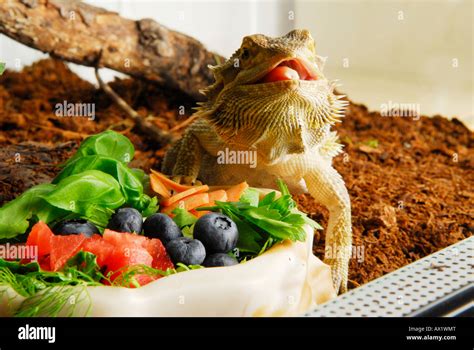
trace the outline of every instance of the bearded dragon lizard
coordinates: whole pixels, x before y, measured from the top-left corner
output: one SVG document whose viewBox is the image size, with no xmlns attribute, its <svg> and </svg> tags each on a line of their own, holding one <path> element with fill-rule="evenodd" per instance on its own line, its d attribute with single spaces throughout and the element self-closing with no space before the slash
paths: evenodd
<svg viewBox="0 0 474 350">
<path fill-rule="evenodd" d="M 240 48 L 223 64 L 208 67 L 213 71 L 215 82 L 203 91 L 207 98 L 206 102 L 200 103 L 195 114 L 196 119 L 186 130 L 184 134 L 165 155 L 162 171 L 183 183 L 190 183 L 198 179 L 209 185 L 233 184 L 244 181 L 255 187 L 275 187 L 277 177 L 283 179 L 294 194 L 308 192 L 315 200 L 328 208 L 330 215 L 326 236 L 325 263 L 330 264 L 335 289 L 341 293 L 347 291 L 348 265 L 352 240 L 350 199 L 342 177 L 331 165 L 333 157 L 341 152 L 342 145 L 338 144 L 336 133 L 329 128 L 342 117 L 347 103 L 334 93 L 335 83 L 327 80 L 322 72 L 324 60 L 316 54 L 314 41 L 308 30 L 293 30 L 285 36 L 274 38 L 259 34 L 244 37 Z M 226 149 L 237 152 L 254 152 L 257 161 L 255 168 L 246 164 L 221 164 L 217 156 Z"/>
</svg>

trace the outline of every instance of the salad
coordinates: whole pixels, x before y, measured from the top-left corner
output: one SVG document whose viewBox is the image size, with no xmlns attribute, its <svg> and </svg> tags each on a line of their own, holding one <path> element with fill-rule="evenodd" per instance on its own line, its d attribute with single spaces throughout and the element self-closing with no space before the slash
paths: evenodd
<svg viewBox="0 0 474 350">
<path fill-rule="evenodd" d="M 284 241 L 305 241 L 306 235 L 305 226 L 321 227 L 298 210 L 285 184 L 278 180 L 279 193 L 271 191 L 265 194 L 244 182 L 236 185 L 216 188 L 205 185 L 187 186 L 175 182 L 160 172 L 152 170 L 150 174 L 128 166 L 134 155 L 134 147 L 126 137 L 113 131 L 106 131 L 84 140 L 74 155 L 62 167 L 61 171 L 51 183 L 36 185 L 0 209 L 0 240 L 12 250 L 35 253 L 29 256 L 1 256 L 0 261 L 0 285 L 2 297 L 9 288 L 25 299 L 14 313 L 19 316 L 58 315 L 65 304 L 83 294 L 80 287 L 103 286 L 137 288 L 170 275 L 196 269 L 223 267 L 241 264 L 262 254 L 273 246 Z"/>
</svg>

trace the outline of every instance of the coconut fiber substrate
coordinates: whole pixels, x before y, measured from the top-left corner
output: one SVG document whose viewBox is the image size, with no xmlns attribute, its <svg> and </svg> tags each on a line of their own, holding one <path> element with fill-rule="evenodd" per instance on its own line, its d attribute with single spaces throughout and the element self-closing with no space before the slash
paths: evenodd
<svg viewBox="0 0 474 350">
<path fill-rule="evenodd" d="M 350 268 L 350 287 L 353 288 L 472 235 L 474 228 L 473 194 L 474 182 L 474 135 L 456 118 L 450 121 L 440 116 L 429 118 L 382 117 L 378 112 L 369 112 L 365 106 L 351 103 L 343 122 L 336 126 L 345 152 L 334 159 L 334 165 L 344 178 L 351 197 L 354 253 Z M 0 78 L 0 205 L 12 199 L 34 184 L 49 181 L 58 171 L 57 166 L 71 155 L 84 137 L 111 128 L 129 137 L 135 145 L 137 153 L 132 165 L 148 170 L 152 167 L 158 169 L 167 147 L 156 143 L 134 129 L 134 124 L 104 93 L 74 74 L 61 62 L 48 59 L 38 62 L 20 72 L 6 72 Z M 191 115 L 194 102 L 185 96 L 134 80 L 118 80 L 111 84 L 112 88 L 143 116 L 163 129 L 169 130 L 178 125 Z M 95 120 L 89 120 L 84 117 L 59 117 L 55 115 L 55 105 L 65 103 L 92 103 L 95 107 Z M 301 209 L 325 227 L 328 216 L 326 209 L 316 204 L 308 194 L 296 197 Z M 324 251 L 324 231 L 316 231 L 314 253 L 322 259 Z"/>
</svg>

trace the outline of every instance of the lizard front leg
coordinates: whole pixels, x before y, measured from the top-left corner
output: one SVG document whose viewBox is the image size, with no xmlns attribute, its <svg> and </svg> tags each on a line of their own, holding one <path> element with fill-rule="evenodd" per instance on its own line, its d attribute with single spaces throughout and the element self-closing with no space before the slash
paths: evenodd
<svg viewBox="0 0 474 350">
<path fill-rule="evenodd" d="M 204 151 L 197 136 L 190 128 L 175 146 L 177 148 L 175 151 L 174 165 L 172 169 L 172 174 L 174 179 L 181 183 L 188 184 L 195 184 L 198 175 L 200 170 L 202 157 Z"/>
<path fill-rule="evenodd" d="M 205 154 L 217 157 L 218 152 L 223 149 L 225 145 L 209 123 L 204 118 L 199 118 L 187 128 L 183 136 L 167 153 L 164 160 L 162 169 L 165 174 L 172 175 L 176 181 L 187 184 L 196 184 L 200 182 L 196 180 L 200 172 L 202 164 L 202 159 Z"/>
<path fill-rule="evenodd" d="M 328 225 L 326 231 L 325 255 L 324 262 L 331 266 L 333 282 L 336 292 L 343 293 L 347 291 L 348 272 L 348 268 L 352 247 L 351 216 L 350 199 L 342 177 L 331 165 L 326 159 L 319 158 L 316 166 L 305 175 L 304 179 L 310 193 L 316 201 L 327 207 L 330 214 Z"/>
</svg>

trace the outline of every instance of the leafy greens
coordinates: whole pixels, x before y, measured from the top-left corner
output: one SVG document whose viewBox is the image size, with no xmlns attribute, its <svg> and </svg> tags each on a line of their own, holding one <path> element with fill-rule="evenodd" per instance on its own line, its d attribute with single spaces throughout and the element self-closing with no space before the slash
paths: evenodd
<svg viewBox="0 0 474 350">
<path fill-rule="evenodd" d="M 277 184 L 282 195 L 278 199 L 275 190 L 269 193 L 259 200 L 259 194 L 257 190 L 250 188 L 245 191 L 238 202 L 224 202 L 216 201 L 216 206 L 200 208 L 196 210 L 208 210 L 219 211 L 228 216 L 236 223 L 239 231 L 239 239 L 237 245 L 238 250 L 246 255 L 255 256 L 261 254 L 277 243 L 287 239 L 294 241 L 304 241 L 306 237 L 306 232 L 303 226 L 308 225 L 313 228 L 321 229 L 321 226 L 309 218 L 303 213 L 296 208 L 296 204 L 283 181 L 278 180 Z"/>
<path fill-rule="evenodd" d="M 141 212 L 145 217 L 157 211 L 157 198 L 148 196 L 145 191 L 148 185 L 148 178 L 142 170 L 129 168 L 127 164 L 133 159 L 134 149 L 129 139 L 118 133 L 109 130 L 87 138 L 80 146 L 74 155 L 63 165 L 63 169 L 51 184 L 42 184 L 31 188 L 17 198 L 0 208 L 0 239 L 12 238 L 26 232 L 32 220 L 41 220 L 49 224 L 57 220 L 61 220 L 80 217 L 85 218 L 96 224 L 99 228 L 105 227 L 114 210 L 124 205 L 133 207 Z"/>
<path fill-rule="evenodd" d="M 27 264 L 22 264 L 18 261 L 6 261 L 0 258 L 0 286 L 4 287 L 0 293 L 5 293 L 7 287 L 11 288 L 17 293 L 25 299 L 15 312 L 15 316 L 58 316 L 59 312 L 68 306 L 79 304 L 84 297 L 86 289 L 80 287 L 104 285 L 101 281 L 108 278 L 101 273 L 94 254 L 82 251 L 68 261 L 62 271 L 42 271 L 37 262 L 31 262 Z M 74 306 L 69 310 L 71 316 L 74 312 Z"/>
<path fill-rule="evenodd" d="M 128 163 L 134 158 L 134 147 L 129 139 L 121 134 L 110 130 L 88 137 L 84 140 L 76 152 L 63 166 L 68 165 L 78 159 L 85 156 L 96 155 L 108 156 L 124 163 Z"/>
</svg>

